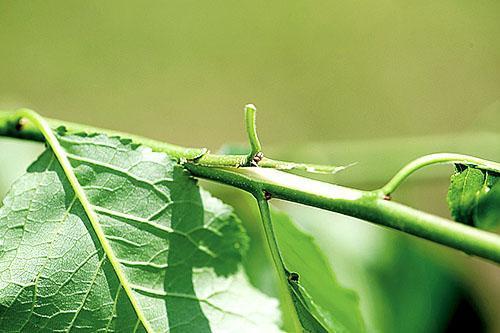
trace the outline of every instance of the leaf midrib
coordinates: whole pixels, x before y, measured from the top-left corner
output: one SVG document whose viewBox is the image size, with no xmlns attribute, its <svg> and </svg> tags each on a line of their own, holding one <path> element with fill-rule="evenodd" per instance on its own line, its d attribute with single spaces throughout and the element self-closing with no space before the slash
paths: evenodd
<svg viewBox="0 0 500 333">
<path fill-rule="evenodd" d="M 121 267 L 118 259 L 115 255 L 98 221 L 98 217 L 94 211 L 92 205 L 88 199 L 74 172 L 71 164 L 64 149 L 61 145 L 47 122 L 42 117 L 35 113 L 27 111 L 27 116 L 36 123 L 56 157 L 68 180 L 75 194 L 82 206 L 103 249 L 105 256 L 110 262 L 117 276 L 120 283 L 127 295 L 138 318 L 147 332 L 154 332 L 141 309 L 136 299 L 133 295 L 133 291 Z"/>
</svg>

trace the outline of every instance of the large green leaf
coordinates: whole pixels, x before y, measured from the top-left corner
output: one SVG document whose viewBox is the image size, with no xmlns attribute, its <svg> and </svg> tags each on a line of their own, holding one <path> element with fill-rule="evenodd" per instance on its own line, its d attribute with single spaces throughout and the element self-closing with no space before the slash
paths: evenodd
<svg viewBox="0 0 500 333">
<path fill-rule="evenodd" d="M 70 331 L 173 332 L 278 332 L 279 314 L 276 301 L 263 295 L 249 284 L 239 264 L 247 246 L 247 237 L 232 209 L 199 189 L 183 168 L 167 156 L 118 138 L 109 138 L 103 135 L 68 135 L 59 132 L 57 138 L 71 164 L 71 171 L 62 167 L 52 150 L 48 149 L 13 186 L 0 209 L 0 332 Z M 72 171 L 76 176 L 79 186 L 72 186 L 68 178 Z M 104 239 L 100 238 L 97 229 L 101 229 Z M 84 208 L 90 207 L 92 215 Z"/>
<path fill-rule="evenodd" d="M 289 284 L 296 310 L 302 325 L 306 331 L 313 332 L 364 332 L 365 328 L 359 307 L 358 297 L 356 293 L 341 286 L 330 267 L 330 264 L 311 236 L 300 230 L 286 214 L 276 210 L 272 210 L 272 219 L 278 243 L 288 275 Z"/>
<path fill-rule="evenodd" d="M 457 221 L 484 229 L 495 229 L 499 227 L 500 223 L 500 178 L 497 173 L 466 166 L 456 165 L 456 172 L 451 178 L 451 182 L 448 194 L 448 202 L 452 217 Z"/>
</svg>

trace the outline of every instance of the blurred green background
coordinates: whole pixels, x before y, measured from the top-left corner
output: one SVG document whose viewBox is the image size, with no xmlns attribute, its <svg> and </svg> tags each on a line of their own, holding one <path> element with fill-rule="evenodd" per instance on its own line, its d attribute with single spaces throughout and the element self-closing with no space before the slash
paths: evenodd
<svg viewBox="0 0 500 333">
<path fill-rule="evenodd" d="M 0 109 L 29 107 L 47 116 L 143 135 L 188 146 L 205 146 L 215 151 L 226 142 L 245 142 L 242 106 L 250 101 L 257 105 L 259 130 L 266 152 L 278 158 L 339 164 L 357 161 L 357 165 L 337 176 L 324 179 L 367 189 L 379 186 L 404 163 L 419 155 L 440 151 L 468 153 L 500 161 L 500 2 L 496 1 L 205 1 L 0 1 Z M 500 267 L 414 238 L 330 213 L 279 203 L 306 230 L 316 237 L 342 283 L 358 291 L 369 332 L 434 332 L 453 331 L 465 320 L 477 325 L 475 331 L 500 332 Z M 399 191 L 395 199 L 443 216 L 448 216 L 445 198 L 450 166 L 420 172 Z M 241 194 L 220 186 L 209 185 L 215 193 L 236 206 L 253 237 L 252 250 L 246 264 L 253 283 L 270 294 L 275 293 L 267 266 L 261 264 L 265 258 L 255 214 L 244 207 L 254 204 Z M 0 194 L 4 194 L 12 182 L 41 149 L 41 145 L 1 139 Z"/>
</svg>

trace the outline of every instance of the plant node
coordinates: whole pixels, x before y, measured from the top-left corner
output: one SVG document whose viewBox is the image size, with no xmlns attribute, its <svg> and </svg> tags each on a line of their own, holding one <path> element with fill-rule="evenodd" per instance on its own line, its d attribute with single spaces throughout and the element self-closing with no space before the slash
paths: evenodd
<svg viewBox="0 0 500 333">
<path fill-rule="evenodd" d="M 262 160 L 264 156 L 262 152 L 257 152 L 252 158 L 250 165 L 254 167 L 258 167 L 258 163 Z"/>
<path fill-rule="evenodd" d="M 263 192 L 265 200 L 270 200 L 272 197 L 271 193 L 265 190 Z"/>
<path fill-rule="evenodd" d="M 295 272 L 290 272 L 288 276 L 288 280 L 291 282 L 295 282 L 295 283 L 299 282 L 299 274 Z"/>
<path fill-rule="evenodd" d="M 17 131 L 21 131 L 26 124 L 27 124 L 28 120 L 26 118 L 22 117 L 18 120 L 18 121 L 15 126 L 15 128 Z"/>
</svg>

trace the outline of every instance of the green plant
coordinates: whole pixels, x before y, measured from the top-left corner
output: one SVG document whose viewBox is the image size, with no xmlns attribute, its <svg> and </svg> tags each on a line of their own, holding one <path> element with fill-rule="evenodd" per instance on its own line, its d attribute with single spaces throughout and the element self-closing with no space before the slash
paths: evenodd
<svg viewBox="0 0 500 333">
<path fill-rule="evenodd" d="M 255 106 L 246 105 L 246 123 L 251 149 L 247 155 L 211 155 L 207 149 L 185 148 L 127 134 L 44 118 L 29 109 L 0 112 L 0 135 L 46 142 L 47 149 L 14 184 L 0 210 L 0 327 L 4 332 L 64 331 L 229 332 L 281 331 L 280 314 L 275 300 L 263 294 L 249 283 L 240 264 L 248 248 L 248 236 L 231 208 L 198 187 L 196 178 L 206 179 L 238 188 L 250 193 L 257 201 L 264 231 L 281 288 L 281 307 L 287 330 L 297 332 L 361 332 L 365 330 L 356 294 L 340 285 L 312 238 L 300 231 L 286 215 L 271 208 L 268 200 L 275 198 L 295 202 L 352 216 L 423 238 L 496 262 L 500 264 L 500 236 L 477 228 L 495 229 L 500 221 L 500 164 L 469 156 L 447 153 L 424 156 L 405 166 L 382 188 L 372 191 L 364 191 L 316 181 L 279 170 L 301 170 L 309 172 L 334 173 L 345 167 L 285 162 L 264 157 L 255 126 Z M 420 168 L 439 163 L 451 163 L 456 165 L 448 195 L 448 202 L 455 222 L 404 206 L 391 200 L 391 195 L 407 177 Z"/>
</svg>

